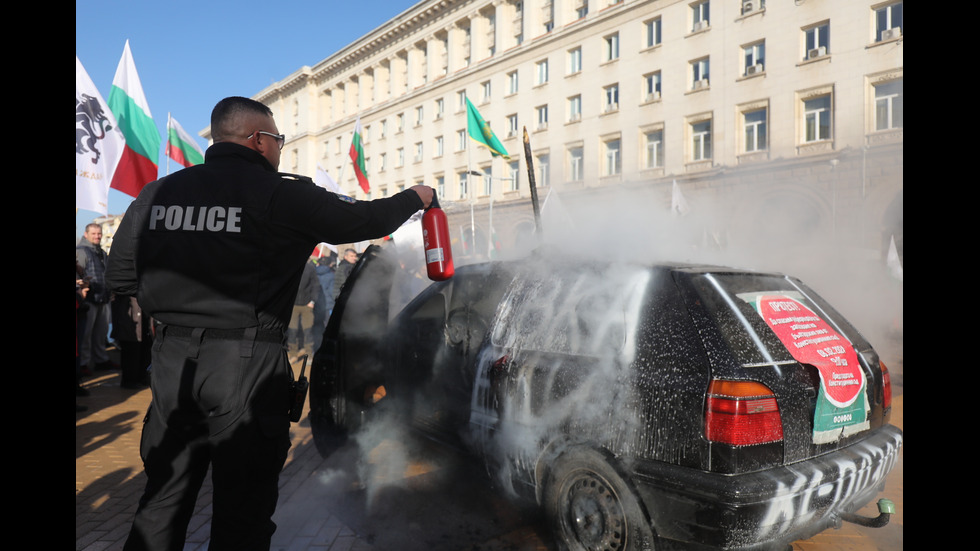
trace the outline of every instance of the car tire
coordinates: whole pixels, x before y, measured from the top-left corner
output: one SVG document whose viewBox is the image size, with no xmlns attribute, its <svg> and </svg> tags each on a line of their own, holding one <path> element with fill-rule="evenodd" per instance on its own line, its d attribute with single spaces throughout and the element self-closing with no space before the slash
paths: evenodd
<svg viewBox="0 0 980 551">
<path fill-rule="evenodd" d="M 321 456 L 326 457 L 330 455 L 345 443 L 351 428 L 347 422 L 347 413 L 348 405 L 343 390 L 343 382 L 340 377 L 330 377 L 326 366 L 315 363 L 311 374 L 309 419 L 316 447 Z"/>
<path fill-rule="evenodd" d="M 654 549 L 653 532 L 648 518 L 634 493 L 605 456 L 590 448 L 573 448 L 562 453 L 551 468 L 544 489 L 544 509 L 560 550 L 565 551 L 649 551 Z"/>
</svg>

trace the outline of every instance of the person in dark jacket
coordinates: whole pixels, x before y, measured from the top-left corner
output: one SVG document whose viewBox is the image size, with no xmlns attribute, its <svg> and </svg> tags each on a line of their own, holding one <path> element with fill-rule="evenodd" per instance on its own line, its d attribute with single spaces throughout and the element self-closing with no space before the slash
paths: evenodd
<svg viewBox="0 0 980 551">
<path fill-rule="evenodd" d="M 141 452 L 147 481 L 124 549 L 181 550 L 198 493 L 210 467 L 213 492 L 210 550 L 269 550 L 275 525 L 272 519 L 278 496 L 278 479 L 289 448 L 290 372 L 283 339 L 308 256 L 319 242 L 348 243 L 386 236 L 431 202 L 433 189 L 418 185 L 390 197 L 365 202 L 331 193 L 307 178 L 277 172 L 285 136 L 280 135 L 271 110 L 261 103 L 241 96 L 219 101 L 211 115 L 212 144 L 206 151 L 204 163 L 183 169 L 145 186 L 129 207 L 114 238 L 105 278 L 116 296 L 136 296 L 143 311 L 158 323 L 152 353 L 152 401 L 142 429 Z"/>
<path fill-rule="evenodd" d="M 315 303 L 322 302 L 319 281 L 312 263 L 306 261 L 294 304 L 288 331 L 288 348 L 291 363 L 296 361 L 299 357 L 305 354 L 311 356 L 314 351 L 313 329 L 314 325 L 314 311 Z"/>
<path fill-rule="evenodd" d="M 83 337 L 80 343 L 80 362 L 83 372 L 88 373 L 98 370 L 113 369 L 117 367 L 111 360 L 107 351 L 108 337 L 111 314 L 110 302 L 111 296 L 105 284 L 104 275 L 106 267 L 106 254 L 101 246 L 102 226 L 95 222 L 87 224 L 84 233 L 76 247 L 76 261 L 82 268 L 88 278 L 89 290 L 85 305 L 86 318 L 82 332 Z"/>
<path fill-rule="evenodd" d="M 333 287 L 333 299 L 336 300 L 342 290 L 343 286 L 358 260 L 357 252 L 353 249 L 348 248 L 345 252 L 343 257 L 336 269 Z"/>
<path fill-rule="evenodd" d="M 314 305 L 314 323 L 313 334 L 314 352 L 319 349 L 327 322 L 334 306 L 334 300 L 332 296 L 334 278 L 335 274 L 334 267 L 335 256 L 331 253 L 330 255 L 319 258 L 315 269 L 321 290 L 321 300 Z"/>
</svg>

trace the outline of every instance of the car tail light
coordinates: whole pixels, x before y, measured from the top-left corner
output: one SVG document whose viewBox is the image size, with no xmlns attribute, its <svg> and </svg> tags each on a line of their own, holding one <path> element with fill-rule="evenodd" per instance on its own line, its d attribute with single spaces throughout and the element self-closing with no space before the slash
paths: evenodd
<svg viewBox="0 0 980 551">
<path fill-rule="evenodd" d="M 738 446 L 750 445 L 781 441 L 783 437 L 781 418 L 775 395 L 769 388 L 759 382 L 747 381 L 712 380 L 708 391 L 705 434 L 708 440 Z"/>
<path fill-rule="evenodd" d="M 887 409 L 891 406 L 892 396 L 890 374 L 884 362 L 880 362 L 881 371 L 882 373 L 883 395 L 883 404 L 882 402 L 883 409 Z"/>
</svg>

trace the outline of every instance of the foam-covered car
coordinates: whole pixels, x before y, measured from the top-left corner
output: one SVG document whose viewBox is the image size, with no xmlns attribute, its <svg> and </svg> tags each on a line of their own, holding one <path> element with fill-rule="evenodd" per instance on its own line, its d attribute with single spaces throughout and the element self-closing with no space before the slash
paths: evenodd
<svg viewBox="0 0 980 551">
<path fill-rule="evenodd" d="M 431 284 L 402 308 L 405 276 L 396 258 L 373 246 L 362 257 L 340 295 L 311 370 L 311 417 L 315 440 L 325 454 L 340 434 L 357 428 L 386 406 L 418 431 L 464 447 L 486 463 L 499 486 L 511 496 L 533 500 L 543 508 L 560 547 L 574 550 L 679 548 L 776 549 L 835 525 L 875 498 L 898 459 L 903 433 L 889 423 L 891 400 L 889 373 L 872 347 L 850 323 L 811 289 L 794 277 L 711 266 L 593 262 L 540 251 L 525 259 L 459 266 L 452 280 Z"/>
</svg>

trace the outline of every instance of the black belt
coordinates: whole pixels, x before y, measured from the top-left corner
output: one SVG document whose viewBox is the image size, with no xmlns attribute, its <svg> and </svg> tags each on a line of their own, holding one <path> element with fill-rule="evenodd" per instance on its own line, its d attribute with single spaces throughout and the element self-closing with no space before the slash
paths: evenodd
<svg viewBox="0 0 980 551">
<path fill-rule="evenodd" d="M 203 338 L 219 340 L 242 340 L 245 336 L 247 328 L 223 329 L 205 328 L 203 331 Z M 279 343 L 283 342 L 283 332 L 279 330 L 265 329 L 257 329 L 253 340 L 274 343 Z M 192 336 L 195 328 L 171 325 L 162 325 L 165 336 L 182 337 L 187 338 Z"/>
</svg>

